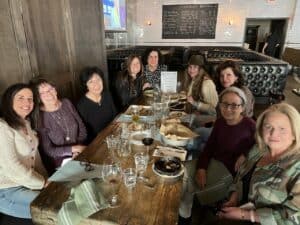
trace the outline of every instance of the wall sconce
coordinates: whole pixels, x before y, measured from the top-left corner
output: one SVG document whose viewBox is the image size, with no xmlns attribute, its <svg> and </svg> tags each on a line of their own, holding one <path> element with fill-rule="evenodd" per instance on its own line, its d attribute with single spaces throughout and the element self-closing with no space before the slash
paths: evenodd
<svg viewBox="0 0 300 225">
<path fill-rule="evenodd" d="M 153 25 L 152 24 L 150 20 L 149 20 L 145 23 L 149 26 Z"/>
</svg>

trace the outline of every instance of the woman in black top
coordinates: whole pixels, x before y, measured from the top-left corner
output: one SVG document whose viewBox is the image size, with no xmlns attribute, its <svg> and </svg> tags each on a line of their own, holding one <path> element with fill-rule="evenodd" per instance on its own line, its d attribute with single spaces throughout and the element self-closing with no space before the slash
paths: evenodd
<svg viewBox="0 0 300 225">
<path fill-rule="evenodd" d="M 143 67 L 142 62 L 139 56 L 135 55 L 130 55 L 127 60 L 126 64 L 126 68 L 120 73 L 118 75 L 115 85 L 116 92 L 118 100 L 118 101 L 121 111 L 123 110 L 141 95 L 143 90 L 144 82 Z"/>
<path fill-rule="evenodd" d="M 102 129 L 103 129 L 113 120 L 116 115 L 116 110 L 112 98 L 110 94 L 106 89 L 103 82 L 104 78 L 103 72 L 97 67 L 87 67 L 83 69 L 80 75 L 80 80 L 85 92 L 85 95 L 81 97 L 77 105 L 77 108 L 87 128 L 88 136 L 87 141 L 88 143 L 92 141 Z"/>
</svg>

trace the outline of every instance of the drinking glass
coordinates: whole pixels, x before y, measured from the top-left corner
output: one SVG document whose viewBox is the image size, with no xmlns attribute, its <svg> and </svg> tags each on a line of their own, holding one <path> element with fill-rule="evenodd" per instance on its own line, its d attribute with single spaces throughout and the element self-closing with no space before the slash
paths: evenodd
<svg viewBox="0 0 300 225">
<path fill-rule="evenodd" d="M 137 106 L 131 106 L 131 114 L 132 118 L 131 116 L 133 122 L 136 123 L 138 123 L 140 118 L 139 113 L 139 107 Z"/>
<path fill-rule="evenodd" d="M 134 155 L 135 164 L 136 166 L 137 178 L 142 178 L 142 179 L 144 178 L 143 175 L 147 168 L 148 163 L 149 159 L 149 156 L 147 152 L 139 152 Z"/>
<path fill-rule="evenodd" d="M 120 166 L 117 164 L 109 164 L 103 166 L 102 175 L 103 180 L 110 186 L 110 196 L 109 203 L 111 208 L 117 207 L 120 205 L 120 201 L 118 198 L 118 193 L 122 179 L 122 175 Z"/>
<path fill-rule="evenodd" d="M 157 130 L 158 129 L 160 128 L 160 124 L 162 116 L 163 116 L 162 109 L 162 103 L 154 103 L 153 106 L 153 113 L 156 125 Z"/>
<path fill-rule="evenodd" d="M 146 129 L 144 134 L 144 138 L 142 140 L 142 144 L 143 142 L 144 146 L 146 146 L 147 153 L 149 154 L 149 147 L 153 144 L 154 140 L 154 128 L 153 123 L 152 125 L 149 121 L 147 124 L 146 122 Z"/>
<path fill-rule="evenodd" d="M 133 168 L 126 168 L 123 172 L 124 179 L 124 183 L 127 188 L 130 189 L 134 188 L 136 185 L 136 181 L 137 177 L 136 170 Z"/>
<path fill-rule="evenodd" d="M 112 135 L 107 136 L 106 139 L 107 148 L 109 152 L 110 161 L 111 159 L 113 162 L 116 161 L 116 156 L 115 154 L 119 147 L 120 143 L 120 138 L 117 136 L 112 134 Z"/>
<path fill-rule="evenodd" d="M 120 143 L 118 150 L 118 155 L 121 157 L 126 157 L 130 155 L 131 151 L 130 141 L 128 139 L 124 139 L 122 137 L 120 141 L 121 145 Z"/>
</svg>

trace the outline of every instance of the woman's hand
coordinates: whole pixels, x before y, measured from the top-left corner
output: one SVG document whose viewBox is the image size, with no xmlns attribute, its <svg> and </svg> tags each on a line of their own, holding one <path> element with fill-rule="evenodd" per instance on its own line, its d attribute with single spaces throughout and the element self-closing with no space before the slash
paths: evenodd
<svg viewBox="0 0 300 225">
<path fill-rule="evenodd" d="M 195 103 L 195 101 L 192 96 L 187 96 L 187 102 L 188 102 L 192 105 L 196 104 Z"/>
<path fill-rule="evenodd" d="M 224 207 L 226 208 L 222 208 L 217 214 L 218 217 L 221 218 L 236 220 L 248 220 L 249 216 L 248 217 L 249 212 L 243 209 L 241 209 L 237 207 Z"/>
<path fill-rule="evenodd" d="M 147 83 L 144 84 L 142 89 L 145 90 L 147 88 L 151 88 L 151 84 L 147 82 Z"/>
<path fill-rule="evenodd" d="M 223 204 L 222 207 L 236 207 L 238 203 L 238 193 L 236 192 L 232 192 L 228 201 Z"/>
<path fill-rule="evenodd" d="M 243 154 L 241 155 L 240 156 L 237 160 L 235 164 L 235 171 L 237 172 L 242 164 L 246 159 L 246 158 Z"/>
<path fill-rule="evenodd" d="M 73 145 L 72 148 L 72 157 L 73 159 L 81 153 L 86 147 L 87 146 L 81 145 Z"/>
<path fill-rule="evenodd" d="M 45 180 L 43 188 L 46 188 L 50 183 L 50 181 L 46 180 Z"/>
<path fill-rule="evenodd" d="M 206 185 L 206 170 L 204 169 L 198 169 L 196 173 L 196 181 L 201 189 L 203 189 Z"/>
</svg>

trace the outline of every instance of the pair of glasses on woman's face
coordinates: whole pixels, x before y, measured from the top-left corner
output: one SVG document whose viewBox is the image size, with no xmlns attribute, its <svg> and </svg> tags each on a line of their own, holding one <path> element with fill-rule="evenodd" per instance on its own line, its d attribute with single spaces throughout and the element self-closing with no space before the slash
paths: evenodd
<svg viewBox="0 0 300 225">
<path fill-rule="evenodd" d="M 241 104 L 236 104 L 234 103 L 230 104 L 225 102 L 221 102 L 220 105 L 221 107 L 225 109 L 236 110 L 240 107 L 243 105 Z"/>
</svg>

